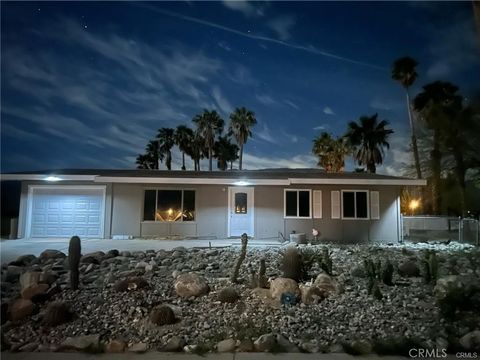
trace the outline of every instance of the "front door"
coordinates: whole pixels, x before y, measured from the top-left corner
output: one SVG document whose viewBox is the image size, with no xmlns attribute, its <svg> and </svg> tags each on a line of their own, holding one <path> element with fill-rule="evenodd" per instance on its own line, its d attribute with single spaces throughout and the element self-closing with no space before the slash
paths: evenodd
<svg viewBox="0 0 480 360">
<path fill-rule="evenodd" d="M 240 236 L 244 233 L 253 238 L 254 234 L 254 187 L 229 187 L 229 202 L 228 210 L 229 222 L 228 231 L 229 237 L 236 237 Z"/>
</svg>

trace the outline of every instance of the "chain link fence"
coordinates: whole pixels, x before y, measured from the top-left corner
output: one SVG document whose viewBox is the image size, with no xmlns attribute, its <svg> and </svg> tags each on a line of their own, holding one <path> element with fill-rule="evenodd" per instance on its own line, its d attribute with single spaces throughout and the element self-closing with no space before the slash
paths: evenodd
<svg viewBox="0 0 480 360">
<path fill-rule="evenodd" d="M 467 243 L 475 245 L 479 245 L 479 221 L 475 219 L 450 217 L 446 216 L 402 216 L 403 240 L 419 242 L 436 241 L 457 241 L 463 243 Z"/>
</svg>

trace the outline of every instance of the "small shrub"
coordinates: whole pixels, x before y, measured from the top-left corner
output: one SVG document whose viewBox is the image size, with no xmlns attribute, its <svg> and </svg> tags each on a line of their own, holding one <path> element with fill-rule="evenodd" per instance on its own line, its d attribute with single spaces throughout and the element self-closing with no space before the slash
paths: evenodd
<svg viewBox="0 0 480 360">
<path fill-rule="evenodd" d="M 72 319 L 73 315 L 68 305 L 62 302 L 56 302 L 49 304 L 46 310 L 43 320 L 44 323 L 49 326 L 56 326 L 68 322 Z"/>
<path fill-rule="evenodd" d="M 174 324 L 176 320 L 175 315 L 173 311 L 169 306 L 165 305 L 161 305 L 161 306 L 156 307 L 152 310 L 150 314 L 150 318 L 151 322 L 155 324 L 160 326 L 165 325 Z"/>
<path fill-rule="evenodd" d="M 218 294 L 218 300 L 225 303 L 233 303 L 237 301 L 240 297 L 238 293 L 235 289 L 231 287 L 229 287 L 222 289 Z"/>
</svg>

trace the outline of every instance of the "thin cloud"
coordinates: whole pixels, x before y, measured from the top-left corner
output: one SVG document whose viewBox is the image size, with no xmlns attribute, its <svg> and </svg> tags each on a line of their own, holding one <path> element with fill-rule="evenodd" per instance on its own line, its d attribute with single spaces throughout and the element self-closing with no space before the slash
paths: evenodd
<svg viewBox="0 0 480 360">
<path fill-rule="evenodd" d="M 324 106 L 323 112 L 324 114 L 331 115 L 335 115 L 335 113 L 330 107 L 326 106 L 325 108 Z"/>
<path fill-rule="evenodd" d="M 243 157 L 244 167 L 245 169 L 256 170 L 254 169 L 277 168 L 311 168 L 315 167 L 317 162 L 316 158 L 312 155 L 301 154 L 291 157 L 287 158 L 275 157 L 261 156 L 255 155 L 248 153 L 244 153 Z"/>
<path fill-rule="evenodd" d="M 286 15 L 285 16 L 281 16 L 273 19 L 267 22 L 267 26 L 275 32 L 280 39 L 280 40 L 285 41 L 289 40 L 292 36 L 291 31 L 296 22 L 295 17 Z"/>
<path fill-rule="evenodd" d="M 241 13 L 247 17 L 260 17 L 264 15 L 263 10 L 262 8 L 258 8 L 253 5 L 249 2 L 244 0 L 225 0 L 221 2 L 224 6 L 231 10 L 240 12 Z"/>
<path fill-rule="evenodd" d="M 233 111 L 233 107 L 223 94 L 218 86 L 215 86 L 212 91 L 212 95 L 216 103 L 221 111 L 225 114 L 229 114 Z"/>
<path fill-rule="evenodd" d="M 255 96 L 258 101 L 264 105 L 268 106 L 269 105 L 273 105 L 277 103 L 270 95 L 266 94 L 256 94 Z"/>
<path fill-rule="evenodd" d="M 312 45 L 306 46 L 284 41 L 269 37 L 247 33 L 225 26 L 215 23 L 190 16 L 144 4 L 140 5 L 136 4 L 134 5 L 168 16 L 199 24 L 231 33 L 244 37 L 256 40 L 259 40 L 280 45 L 286 47 L 333 59 L 354 64 L 368 67 L 374 69 L 383 71 L 388 70 L 388 68 L 342 56 L 329 52 L 318 49 Z"/>
<path fill-rule="evenodd" d="M 301 108 L 298 105 L 291 101 L 287 99 L 286 100 L 285 98 L 284 103 L 288 105 L 296 110 L 298 110 Z"/>
</svg>

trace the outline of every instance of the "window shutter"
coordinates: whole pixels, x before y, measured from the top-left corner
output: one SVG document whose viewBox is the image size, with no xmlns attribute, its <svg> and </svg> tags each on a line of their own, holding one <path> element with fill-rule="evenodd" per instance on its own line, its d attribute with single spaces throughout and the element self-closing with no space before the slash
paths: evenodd
<svg viewBox="0 0 480 360">
<path fill-rule="evenodd" d="M 340 217 L 340 191 L 331 191 L 331 218 L 334 219 L 339 219 Z"/>
<path fill-rule="evenodd" d="M 380 219 L 379 199 L 379 192 L 377 191 L 370 191 L 370 218 L 373 219 Z"/>
<path fill-rule="evenodd" d="M 322 191 L 320 190 L 314 190 L 313 193 L 313 217 L 316 218 L 322 218 Z"/>
</svg>

